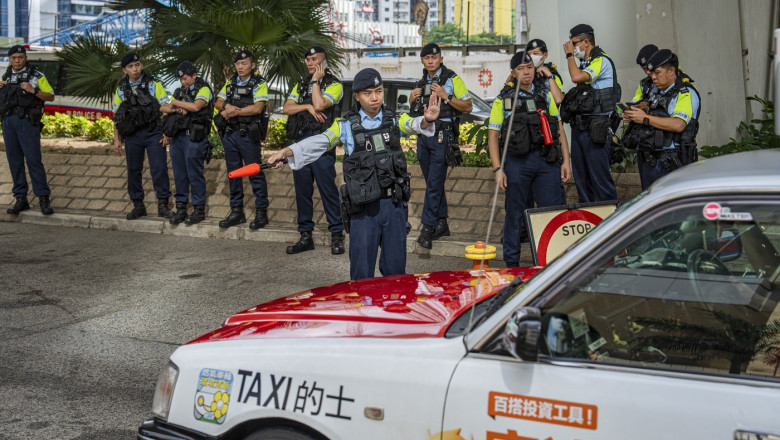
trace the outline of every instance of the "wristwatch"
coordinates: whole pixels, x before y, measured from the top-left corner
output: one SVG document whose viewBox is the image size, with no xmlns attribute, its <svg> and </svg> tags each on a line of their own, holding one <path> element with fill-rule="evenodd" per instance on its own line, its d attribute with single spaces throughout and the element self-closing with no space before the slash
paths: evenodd
<svg viewBox="0 0 780 440">
<path fill-rule="evenodd" d="M 646 126 L 650 124 L 649 115 L 645 115 L 643 120 L 642 124 Z"/>
<path fill-rule="evenodd" d="M 445 104 L 449 104 L 449 102 L 453 99 L 453 95 L 448 95 L 446 99 L 444 101 Z"/>
<path fill-rule="evenodd" d="M 566 53 L 566 58 L 568 58 L 573 57 L 573 53 Z"/>
</svg>

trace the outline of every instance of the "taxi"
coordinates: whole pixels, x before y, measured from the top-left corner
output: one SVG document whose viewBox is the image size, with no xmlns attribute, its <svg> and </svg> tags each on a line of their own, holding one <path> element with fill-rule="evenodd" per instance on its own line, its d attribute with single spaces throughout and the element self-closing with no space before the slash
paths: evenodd
<svg viewBox="0 0 780 440">
<path fill-rule="evenodd" d="M 405 275 L 349 282 L 305 291 L 254 307 L 227 318 L 223 326 L 178 348 L 160 374 L 153 401 L 153 417 L 139 427 L 137 439 L 421 439 L 462 440 L 715 439 L 774 439 L 780 436 L 780 179 L 780 150 L 766 150 L 710 159 L 669 174 L 610 216 L 564 253 L 544 267 Z"/>
</svg>

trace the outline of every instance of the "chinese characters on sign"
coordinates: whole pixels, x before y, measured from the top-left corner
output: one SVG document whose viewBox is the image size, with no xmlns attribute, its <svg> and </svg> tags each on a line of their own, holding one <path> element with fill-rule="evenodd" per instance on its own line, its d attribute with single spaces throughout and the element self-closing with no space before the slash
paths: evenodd
<svg viewBox="0 0 780 440">
<path fill-rule="evenodd" d="M 488 413 L 491 417 L 501 416 L 587 429 L 596 430 L 597 424 L 598 408 L 594 405 L 569 402 L 512 394 L 489 392 Z"/>
</svg>

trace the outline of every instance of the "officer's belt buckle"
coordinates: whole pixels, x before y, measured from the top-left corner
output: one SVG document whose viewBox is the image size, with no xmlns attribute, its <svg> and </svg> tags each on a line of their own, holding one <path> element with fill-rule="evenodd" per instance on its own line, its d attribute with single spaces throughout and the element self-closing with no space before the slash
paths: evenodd
<svg viewBox="0 0 780 440">
<path fill-rule="evenodd" d="M 239 134 L 242 136 L 246 136 L 247 132 L 247 130 L 245 129 L 239 129 Z"/>
</svg>

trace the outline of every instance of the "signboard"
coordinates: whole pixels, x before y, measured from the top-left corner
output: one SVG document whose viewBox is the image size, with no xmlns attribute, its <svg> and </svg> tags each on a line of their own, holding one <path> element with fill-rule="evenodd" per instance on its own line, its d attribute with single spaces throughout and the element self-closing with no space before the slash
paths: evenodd
<svg viewBox="0 0 780 440">
<path fill-rule="evenodd" d="M 535 265 L 544 266 L 551 262 L 608 216 L 616 210 L 619 201 L 588 203 L 551 207 L 531 209 L 525 211 L 526 221 L 529 231 Z"/>
</svg>

